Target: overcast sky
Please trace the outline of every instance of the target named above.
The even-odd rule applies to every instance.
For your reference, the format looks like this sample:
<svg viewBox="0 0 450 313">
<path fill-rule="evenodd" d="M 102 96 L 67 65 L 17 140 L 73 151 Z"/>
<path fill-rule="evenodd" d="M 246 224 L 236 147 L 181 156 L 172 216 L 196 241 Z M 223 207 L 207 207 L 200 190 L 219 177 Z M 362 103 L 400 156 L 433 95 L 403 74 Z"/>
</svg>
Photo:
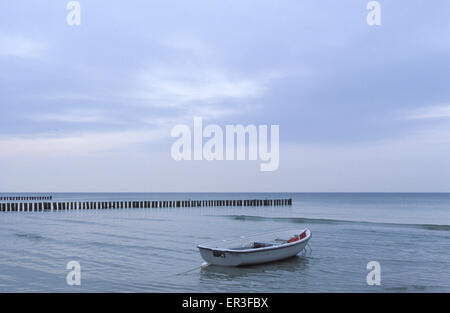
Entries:
<svg viewBox="0 0 450 313">
<path fill-rule="evenodd" d="M 388 191 L 450 191 L 450 4 L 448 0 L 424 1 L 381 1 L 381 26 L 369 26 L 366 22 L 368 0 L 248 0 L 81 1 L 81 26 L 67 26 L 67 1 L 32 1 L 16 0 L 0 2 L 0 191 Z M 204 124 L 275 124 L 280 125 L 280 162 L 278 171 L 260 172 L 260 161 L 174 161 L 169 152 L 175 139 L 170 137 L 170 130 L 178 123 L 192 124 L 194 116 L 202 116 Z"/>
</svg>

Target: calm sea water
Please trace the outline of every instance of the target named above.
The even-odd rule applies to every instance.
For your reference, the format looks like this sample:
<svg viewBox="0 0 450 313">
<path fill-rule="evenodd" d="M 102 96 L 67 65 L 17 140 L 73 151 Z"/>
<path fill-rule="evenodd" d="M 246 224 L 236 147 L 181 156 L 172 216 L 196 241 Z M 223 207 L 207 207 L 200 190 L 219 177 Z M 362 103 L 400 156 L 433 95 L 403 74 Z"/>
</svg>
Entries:
<svg viewBox="0 0 450 313">
<path fill-rule="evenodd" d="M 239 193 L 231 194 L 194 193 L 190 194 L 138 193 L 55 193 L 54 201 L 127 200 L 150 199 L 229 199 L 293 197 L 293 207 L 186 208 L 136 209 L 50 212 L 0 212 L 0 292 L 290 292 L 450 292 L 450 194 L 354 194 L 350 193 L 330 194 L 326 193 L 270 194 Z M 195 245 L 207 241 L 279 230 L 309 227 L 313 235 L 310 244 L 312 251 L 305 255 L 270 264 L 239 268 L 201 267 L 202 260 Z M 77 260 L 81 265 L 81 286 L 68 286 L 66 282 L 67 262 Z M 381 286 L 368 286 L 366 281 L 368 261 L 378 261 L 381 266 Z"/>
</svg>

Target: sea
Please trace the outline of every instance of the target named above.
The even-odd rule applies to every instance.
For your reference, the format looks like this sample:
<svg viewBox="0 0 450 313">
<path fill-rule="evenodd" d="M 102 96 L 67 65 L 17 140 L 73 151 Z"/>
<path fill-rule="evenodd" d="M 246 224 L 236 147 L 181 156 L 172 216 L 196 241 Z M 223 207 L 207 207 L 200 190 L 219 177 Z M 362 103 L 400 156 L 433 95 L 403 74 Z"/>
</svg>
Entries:
<svg viewBox="0 0 450 313">
<path fill-rule="evenodd" d="M 264 199 L 293 198 L 292 206 L 163 208 L 87 210 L 48 212 L 0 212 L 0 292 L 230 292 L 295 292 L 450 292 L 450 193 L 45 193 L 53 195 L 53 201 L 87 201 L 142 200 Z M 197 245 L 213 241 L 243 237 L 259 233 L 309 228 L 312 234 L 308 248 L 297 256 L 283 261 L 246 267 L 229 268 L 203 264 Z M 79 284 L 68 283 L 73 274 L 72 260 L 79 264 Z M 373 284 L 373 269 L 368 262 L 377 262 L 379 283 Z M 16 196 L 33 194 L 1 193 L 0 196 Z"/>
</svg>

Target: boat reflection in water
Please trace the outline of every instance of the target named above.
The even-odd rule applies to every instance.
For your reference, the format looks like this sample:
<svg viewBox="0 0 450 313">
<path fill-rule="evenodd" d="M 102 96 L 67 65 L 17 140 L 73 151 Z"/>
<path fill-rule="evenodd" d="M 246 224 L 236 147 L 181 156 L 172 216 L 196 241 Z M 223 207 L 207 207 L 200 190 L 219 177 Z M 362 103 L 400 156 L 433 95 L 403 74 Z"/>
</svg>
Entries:
<svg viewBox="0 0 450 313">
<path fill-rule="evenodd" d="M 275 262 L 241 267 L 229 267 L 214 265 L 202 266 L 200 274 L 202 278 L 211 279 L 215 279 L 230 280 L 241 277 L 268 276 L 278 277 L 290 272 L 303 272 L 307 270 L 310 260 L 305 257 L 295 256 L 290 258 Z"/>
</svg>

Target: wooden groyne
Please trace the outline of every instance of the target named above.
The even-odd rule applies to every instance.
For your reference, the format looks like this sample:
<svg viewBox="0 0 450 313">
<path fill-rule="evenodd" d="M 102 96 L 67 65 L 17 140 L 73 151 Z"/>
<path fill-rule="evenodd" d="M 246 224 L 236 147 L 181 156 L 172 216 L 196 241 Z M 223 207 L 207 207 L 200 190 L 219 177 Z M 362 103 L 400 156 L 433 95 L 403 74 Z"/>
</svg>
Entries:
<svg viewBox="0 0 450 313">
<path fill-rule="evenodd" d="M 28 202 L 12 202 L 0 203 L 0 212 L 30 212 L 53 211 L 78 210 L 92 210 L 115 209 L 144 208 L 169 208 L 192 207 L 233 207 L 284 206 L 292 206 L 292 198 L 287 199 L 267 199 L 227 200 L 149 200 L 127 201 L 108 201 L 58 202 L 54 201 Z"/>
<path fill-rule="evenodd" d="M 54 198 L 50 195 L 45 195 L 43 196 L 0 196 L 0 201 L 38 201 L 51 200 Z"/>
</svg>

